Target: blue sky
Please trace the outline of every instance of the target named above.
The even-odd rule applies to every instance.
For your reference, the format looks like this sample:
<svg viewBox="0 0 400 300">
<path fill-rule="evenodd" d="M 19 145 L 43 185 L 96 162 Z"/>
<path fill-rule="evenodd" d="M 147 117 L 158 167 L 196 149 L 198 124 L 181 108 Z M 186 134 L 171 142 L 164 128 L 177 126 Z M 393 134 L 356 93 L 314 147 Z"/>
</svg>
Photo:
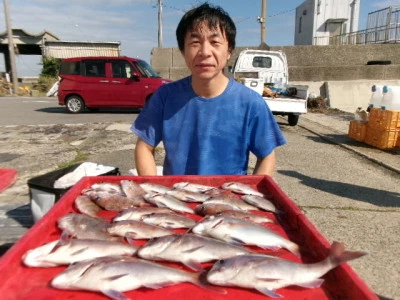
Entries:
<svg viewBox="0 0 400 300">
<path fill-rule="evenodd" d="M 158 0 L 34 0 L 8 0 L 12 28 L 22 28 L 32 34 L 38 34 L 45 30 L 49 31 L 60 39 L 66 41 L 116 41 L 121 42 L 122 55 L 142 58 L 149 61 L 152 47 L 157 47 L 158 41 Z M 231 16 L 237 25 L 237 46 L 255 46 L 260 44 L 260 25 L 257 21 L 257 17 L 261 15 L 261 0 L 248 0 L 244 1 L 230 0 L 209 0 L 209 3 L 222 6 Z M 304 0 L 267 0 L 267 29 L 266 42 L 271 46 L 282 46 L 293 45 L 295 9 Z M 184 12 L 204 1 L 194 0 L 163 0 L 163 47 L 176 47 L 175 30 L 178 23 Z M 400 5 L 400 0 L 361 0 L 359 30 L 366 29 L 366 20 L 368 13 L 394 5 Z M 37 76 L 41 71 L 40 56 L 29 56 L 24 55 L 16 57 L 18 76 Z M 6 25 L 4 15 L 4 3 L 0 7 L 0 32 L 6 32 Z M 0 73 L 5 71 L 3 58 L 0 54 Z"/>
</svg>

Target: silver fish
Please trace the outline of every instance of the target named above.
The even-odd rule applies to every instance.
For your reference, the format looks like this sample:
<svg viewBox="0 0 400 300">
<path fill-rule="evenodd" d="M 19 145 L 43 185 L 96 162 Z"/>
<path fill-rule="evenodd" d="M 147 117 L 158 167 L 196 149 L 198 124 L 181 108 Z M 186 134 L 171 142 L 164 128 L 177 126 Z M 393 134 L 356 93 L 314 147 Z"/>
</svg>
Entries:
<svg viewBox="0 0 400 300">
<path fill-rule="evenodd" d="M 326 259 L 316 263 L 308 264 L 299 263 L 272 256 L 264 255 L 241 255 L 216 262 L 207 274 L 207 280 L 212 284 L 224 286 L 235 286 L 257 290 L 266 295 L 273 298 L 283 298 L 276 290 L 288 286 L 295 285 L 306 288 L 313 288 L 318 287 L 322 284 L 324 280 L 319 278 L 329 271 L 344 262 L 358 258 L 367 254 L 366 252 L 356 251 L 358 252 L 345 251 L 343 243 L 333 242 L 329 254 Z"/>
<path fill-rule="evenodd" d="M 131 256 L 135 254 L 137 250 L 137 247 L 116 242 L 102 240 L 84 239 L 72 239 L 67 241 L 59 240 L 53 241 L 33 249 L 29 250 L 23 255 L 22 260 L 25 265 L 31 267 L 52 267 L 62 265 L 66 265 L 80 261 L 100 257 L 112 255 L 126 255 Z"/>
<path fill-rule="evenodd" d="M 238 182 L 227 182 L 221 185 L 222 189 L 230 190 L 236 193 L 243 194 L 251 195 L 255 195 L 263 197 L 264 195 L 260 192 L 252 188 L 250 185 Z"/>
<path fill-rule="evenodd" d="M 158 238 L 150 240 L 138 250 L 138 255 L 144 259 L 179 262 L 196 271 L 202 270 L 201 263 L 209 262 L 217 260 L 231 257 L 242 254 L 250 254 L 252 252 L 243 247 L 233 245 L 211 238 L 188 233 L 186 234 L 177 234 Z"/>
<path fill-rule="evenodd" d="M 75 206 L 80 213 L 88 215 L 88 216 L 97 217 L 98 213 L 102 212 L 102 208 L 95 203 L 87 196 L 83 195 L 79 195 L 75 200 L 74 202 Z"/>
<path fill-rule="evenodd" d="M 204 203 L 209 203 L 222 204 L 227 203 L 235 207 L 240 210 L 247 211 L 254 210 L 258 210 L 258 208 L 254 206 L 247 203 L 238 196 L 234 194 L 226 195 L 221 194 L 212 197 L 205 201 Z"/>
<path fill-rule="evenodd" d="M 199 184 L 187 182 L 178 182 L 173 185 L 173 188 L 176 188 L 194 192 L 204 192 L 209 191 L 215 189 L 215 187 Z"/>
<path fill-rule="evenodd" d="M 254 195 L 243 195 L 241 198 L 246 202 L 256 207 L 266 211 L 270 211 L 276 213 L 281 213 L 272 202 L 265 198 L 260 196 Z"/>
<path fill-rule="evenodd" d="M 125 194 L 129 199 L 138 197 L 139 196 L 144 196 L 146 193 L 146 191 L 138 184 L 131 180 L 121 180 L 121 185 L 122 189 Z"/>
<path fill-rule="evenodd" d="M 129 257 L 107 257 L 78 263 L 70 266 L 51 281 L 51 286 L 58 289 L 77 290 L 84 290 L 100 292 L 112 299 L 129 299 L 122 293 L 125 292 L 135 290 L 141 287 L 155 289 L 178 284 L 184 282 L 188 282 L 205 289 L 220 293 L 226 293 L 226 291 L 220 289 L 200 282 L 198 273 L 189 272 L 140 259 Z"/>
<path fill-rule="evenodd" d="M 104 191 L 110 193 L 114 193 L 123 194 L 122 190 L 120 185 L 112 183 L 108 183 L 105 182 L 101 183 L 96 183 L 90 186 L 92 187 L 86 190 L 99 191 Z"/>
<path fill-rule="evenodd" d="M 194 192 L 186 190 L 176 188 L 170 190 L 166 192 L 166 194 L 171 195 L 178 199 L 182 201 L 189 202 L 203 202 L 209 199 L 212 196 L 202 193 L 198 192 Z"/>
<path fill-rule="evenodd" d="M 152 192 L 161 193 L 163 194 L 168 192 L 168 191 L 172 189 L 166 186 L 149 182 L 143 182 L 145 183 L 140 183 L 140 186 L 147 192 Z"/>
<path fill-rule="evenodd" d="M 293 242 L 279 235 L 262 225 L 234 218 L 228 218 L 221 216 L 208 216 L 191 229 L 193 233 L 210 236 L 230 243 L 246 245 L 254 245 L 264 249 L 276 250 L 281 248 L 285 248 L 297 256 L 300 256 L 299 250 L 299 246 Z"/>
<path fill-rule="evenodd" d="M 128 220 L 123 221 L 115 222 L 111 224 L 107 229 L 108 233 L 112 235 L 115 235 L 131 239 L 149 239 L 162 236 L 173 234 L 173 232 L 164 228 L 145 223 L 140 221 Z"/>
<path fill-rule="evenodd" d="M 196 225 L 196 221 L 190 218 L 180 214 L 174 213 L 154 213 L 152 214 L 142 215 L 141 221 L 145 223 L 158 226 L 169 229 L 190 228 Z"/>
<path fill-rule="evenodd" d="M 110 224 L 103 219 L 91 217 L 83 214 L 70 213 L 66 215 L 61 217 L 57 220 L 58 226 L 63 232 L 63 236 L 68 235 L 80 239 L 90 239 L 113 240 L 120 240 L 115 237 L 113 237 L 107 232 L 107 228 Z"/>
<path fill-rule="evenodd" d="M 176 198 L 170 195 L 153 193 L 149 193 L 144 196 L 144 197 L 148 202 L 157 206 L 158 207 L 166 207 L 176 212 L 184 212 L 194 214 L 194 212 L 187 204 Z"/>
<path fill-rule="evenodd" d="M 227 202 L 225 203 L 219 203 L 207 202 L 208 201 L 196 206 L 194 210 L 196 214 L 203 216 L 212 215 L 225 211 L 229 210 L 229 211 L 233 210 L 237 210 L 240 211 L 240 208 L 237 207 Z"/>
<path fill-rule="evenodd" d="M 271 219 L 269 217 L 257 214 L 244 211 L 236 210 L 228 210 L 218 213 L 218 216 L 221 216 L 227 218 L 229 217 L 234 218 L 241 219 L 247 221 L 251 221 L 257 223 L 271 223 L 275 222 Z"/>
<path fill-rule="evenodd" d="M 162 208 L 149 206 L 147 207 L 137 207 L 133 208 L 125 209 L 121 211 L 114 217 L 113 221 L 131 220 L 135 220 L 140 221 L 144 215 L 146 215 L 156 213 L 169 213 L 174 212 L 168 208 Z"/>
<path fill-rule="evenodd" d="M 91 191 L 84 194 L 89 196 L 97 205 L 109 211 L 120 211 L 129 208 L 134 207 L 149 206 L 142 196 L 138 196 L 129 198 L 127 196 L 119 194 L 112 194 L 105 192 L 100 192 Z"/>
</svg>

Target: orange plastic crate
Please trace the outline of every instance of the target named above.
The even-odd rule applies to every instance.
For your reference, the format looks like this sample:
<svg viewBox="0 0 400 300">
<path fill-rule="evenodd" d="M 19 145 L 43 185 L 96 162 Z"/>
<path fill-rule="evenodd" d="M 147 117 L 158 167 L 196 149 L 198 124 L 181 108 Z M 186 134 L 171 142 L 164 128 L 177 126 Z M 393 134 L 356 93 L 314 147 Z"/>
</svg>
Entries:
<svg viewBox="0 0 400 300">
<path fill-rule="evenodd" d="M 370 127 L 372 127 L 376 129 L 385 130 L 396 130 L 400 129 L 400 111 L 389 110 L 385 110 L 374 108 L 372 108 L 369 114 L 369 120 L 368 122 Z"/>
<path fill-rule="evenodd" d="M 396 145 L 398 140 L 400 129 L 396 130 L 383 130 L 377 129 L 368 125 L 367 131 L 364 142 L 367 144 L 380 149 L 391 149 L 396 148 Z"/>
<path fill-rule="evenodd" d="M 349 125 L 348 136 L 351 138 L 361 142 L 364 142 L 367 130 L 367 123 L 354 120 L 352 120 Z"/>
</svg>

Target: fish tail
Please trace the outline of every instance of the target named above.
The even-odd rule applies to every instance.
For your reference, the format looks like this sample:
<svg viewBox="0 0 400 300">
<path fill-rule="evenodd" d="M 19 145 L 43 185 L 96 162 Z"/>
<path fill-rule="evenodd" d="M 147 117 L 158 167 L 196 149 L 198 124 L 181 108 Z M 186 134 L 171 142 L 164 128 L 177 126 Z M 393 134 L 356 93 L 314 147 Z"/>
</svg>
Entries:
<svg viewBox="0 0 400 300">
<path fill-rule="evenodd" d="M 365 255 L 369 253 L 361 251 L 346 251 L 343 243 L 342 243 L 335 241 L 332 244 L 329 255 L 330 259 L 330 260 L 334 265 L 338 265 L 345 262 L 356 259 Z"/>
<path fill-rule="evenodd" d="M 220 294 L 227 294 L 227 291 L 224 289 L 220 287 L 212 285 L 208 282 L 206 278 L 207 274 L 207 271 L 202 271 L 204 272 L 197 273 L 193 273 L 193 279 L 192 283 L 197 286 L 203 289 Z"/>
<path fill-rule="evenodd" d="M 290 243 L 290 245 L 288 245 L 287 250 L 288 250 L 292 253 L 298 257 L 301 257 L 300 250 L 300 248 L 298 244 L 294 243 Z"/>
</svg>

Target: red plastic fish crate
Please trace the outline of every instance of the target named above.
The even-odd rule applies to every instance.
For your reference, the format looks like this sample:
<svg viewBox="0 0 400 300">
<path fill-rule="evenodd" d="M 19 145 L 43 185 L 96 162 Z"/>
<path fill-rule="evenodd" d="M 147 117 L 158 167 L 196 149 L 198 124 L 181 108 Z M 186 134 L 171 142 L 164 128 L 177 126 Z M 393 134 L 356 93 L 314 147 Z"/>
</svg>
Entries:
<svg viewBox="0 0 400 300">
<path fill-rule="evenodd" d="M 372 108 L 369 114 L 369 118 L 368 125 L 372 128 L 382 130 L 399 130 L 400 128 L 400 111 L 386 110 L 379 109 L 375 108 Z"/>
<path fill-rule="evenodd" d="M 299 244 L 301 252 L 301 260 L 285 249 L 276 251 L 270 250 L 257 250 L 261 252 L 265 251 L 269 254 L 300 262 L 308 263 L 319 262 L 328 255 L 330 244 L 326 238 L 319 232 L 294 203 L 280 188 L 273 179 L 267 176 L 160 176 L 144 177 L 122 176 L 98 176 L 83 178 L 62 197 L 43 218 L 42 218 L 16 243 L 6 252 L 0 260 L 0 294 L 2 300 L 43 299 L 107 299 L 103 294 L 96 292 L 59 290 L 51 287 L 50 283 L 52 279 L 66 268 L 65 266 L 48 268 L 31 268 L 24 266 L 21 259 L 24 253 L 45 243 L 59 239 L 61 233 L 57 226 L 57 219 L 71 212 L 77 212 L 74 206 L 74 201 L 83 189 L 89 188 L 93 184 L 103 182 L 118 183 L 122 180 L 132 180 L 137 183 L 151 182 L 171 187 L 174 183 L 185 181 L 218 187 L 228 181 L 235 181 L 248 184 L 261 192 L 270 196 L 270 200 L 279 210 L 284 211 L 283 217 L 277 218 L 272 213 L 256 211 L 275 219 L 275 223 L 265 223 L 270 229 Z M 286 299 L 355 299 L 359 300 L 378 299 L 374 292 L 366 285 L 348 264 L 344 263 L 330 271 L 323 276 L 325 280 L 321 287 L 309 289 L 294 287 L 281 288 L 277 291 Z M 231 287 L 224 287 L 228 294 L 218 294 L 187 283 L 179 284 L 155 290 L 144 288 L 123 293 L 129 298 L 145 300 L 170 299 L 212 300 L 235 299 L 266 300 L 266 296 L 254 290 Z"/>
<path fill-rule="evenodd" d="M 367 131 L 364 142 L 367 144 L 382 150 L 387 150 L 396 148 L 397 142 L 399 138 L 399 136 L 400 128 L 396 130 L 385 130 L 377 129 L 368 125 Z"/>
<path fill-rule="evenodd" d="M 349 126 L 348 135 L 349 137 L 358 141 L 363 142 L 365 139 L 366 134 L 367 130 L 367 123 L 365 122 L 360 122 L 355 120 L 351 120 Z"/>
</svg>

